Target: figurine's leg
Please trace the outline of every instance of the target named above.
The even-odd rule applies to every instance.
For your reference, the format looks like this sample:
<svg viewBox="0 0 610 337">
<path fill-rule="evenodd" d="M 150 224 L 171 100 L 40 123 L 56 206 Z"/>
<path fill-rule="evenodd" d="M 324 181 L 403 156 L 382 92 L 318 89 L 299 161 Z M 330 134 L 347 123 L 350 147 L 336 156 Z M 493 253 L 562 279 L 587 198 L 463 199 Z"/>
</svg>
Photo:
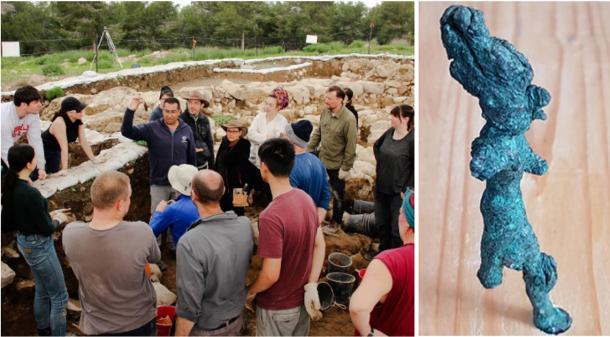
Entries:
<svg viewBox="0 0 610 337">
<path fill-rule="evenodd" d="M 541 330 L 547 333 L 554 334 L 562 333 L 570 328 L 572 321 L 571 317 L 565 310 L 554 306 L 549 297 L 548 294 L 555 284 L 557 279 L 556 266 L 554 259 L 550 256 L 540 252 L 532 261 L 528 261 L 524 266 L 523 272 L 523 276 L 526 286 L 526 292 L 533 306 L 534 316 L 534 324 Z"/>
<path fill-rule="evenodd" d="M 490 289 L 494 288 L 498 286 L 502 283 L 503 276 L 501 260 L 496 254 L 494 254 L 485 248 L 485 246 L 482 246 L 481 253 L 481 265 L 478 272 L 477 271 L 477 276 L 484 288 Z"/>
</svg>

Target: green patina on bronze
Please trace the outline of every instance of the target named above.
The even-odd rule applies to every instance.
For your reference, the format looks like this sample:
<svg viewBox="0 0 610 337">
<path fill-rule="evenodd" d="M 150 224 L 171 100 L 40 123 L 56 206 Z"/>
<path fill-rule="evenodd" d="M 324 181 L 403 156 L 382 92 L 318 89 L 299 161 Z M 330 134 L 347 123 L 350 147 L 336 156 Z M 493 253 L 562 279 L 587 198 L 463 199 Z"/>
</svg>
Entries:
<svg viewBox="0 0 610 337">
<path fill-rule="evenodd" d="M 477 275 L 484 288 L 494 288 L 502 283 L 503 267 L 522 271 L 527 294 L 533 306 L 533 319 L 535 326 L 546 333 L 558 334 L 570 329 L 572 319 L 566 311 L 553 305 L 548 294 L 557 281 L 556 263 L 553 257 L 541 252 L 536 236 L 527 218 L 520 187 L 520 183 L 524 172 L 539 175 L 545 174 L 548 168 L 546 161 L 533 152 L 524 134 L 535 119 L 545 120 L 547 115 L 541 109 L 548 104 L 551 97 L 545 89 L 531 84 L 533 71 L 527 59 L 508 42 L 491 36 L 485 24 L 482 11 L 462 6 L 449 6 L 440 20 L 443 45 L 451 62 L 450 73 L 469 93 L 478 98 L 483 117 L 486 122 L 479 135 L 472 143 L 470 167 L 472 176 L 487 183 L 482 197 L 480 207 L 484 222 L 484 231 L 481 243 L 481 265 Z"/>
</svg>

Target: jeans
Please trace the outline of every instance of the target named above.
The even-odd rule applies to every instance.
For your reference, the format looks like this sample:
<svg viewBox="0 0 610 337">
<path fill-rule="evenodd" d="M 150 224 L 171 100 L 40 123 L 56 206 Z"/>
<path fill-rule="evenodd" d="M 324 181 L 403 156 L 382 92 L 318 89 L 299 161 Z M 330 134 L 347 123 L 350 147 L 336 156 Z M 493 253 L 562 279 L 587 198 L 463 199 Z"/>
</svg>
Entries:
<svg viewBox="0 0 610 337">
<path fill-rule="evenodd" d="M 151 206 L 150 211 L 151 217 L 161 200 L 165 200 L 167 201 L 173 199 L 176 193 L 172 187 L 168 185 L 150 185 L 150 190 Z M 169 240 L 169 245 L 171 250 L 175 251 L 177 243 L 174 243 L 169 228 L 166 231 L 160 234 L 157 238 L 158 245 L 161 246 L 163 241 Z M 167 238 L 166 240 L 163 238 Z"/>
<path fill-rule="evenodd" d="M 68 295 L 61 266 L 55 250 L 53 240 L 51 236 L 34 235 L 27 235 L 17 234 L 17 247 L 31 268 L 34 277 L 35 285 L 34 312 L 37 329 L 46 329 L 50 328 L 53 336 L 65 336 L 66 330 L 66 309 L 68 301 Z"/>
<path fill-rule="evenodd" d="M 376 225 L 379 231 L 380 241 L 379 251 L 400 247 L 404 244 L 403 243 L 400 237 L 398 223 L 398 219 L 400 208 L 402 204 L 402 199 L 400 194 L 387 194 L 379 192 L 375 192 L 375 219 Z"/>
<path fill-rule="evenodd" d="M 327 172 L 329 177 L 329 182 L 331 189 L 333 204 L 332 221 L 338 224 L 342 224 L 342 219 L 344 210 L 343 206 L 345 198 L 345 182 L 338 177 L 339 171 L 338 169 L 332 170 L 327 168 Z"/>
</svg>

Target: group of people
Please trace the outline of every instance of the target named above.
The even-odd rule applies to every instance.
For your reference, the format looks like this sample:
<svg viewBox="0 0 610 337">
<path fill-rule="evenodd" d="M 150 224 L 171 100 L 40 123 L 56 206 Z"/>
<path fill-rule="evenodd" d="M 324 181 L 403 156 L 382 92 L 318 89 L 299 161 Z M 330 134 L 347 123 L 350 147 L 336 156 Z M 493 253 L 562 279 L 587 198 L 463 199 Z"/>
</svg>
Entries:
<svg viewBox="0 0 610 337">
<path fill-rule="evenodd" d="M 37 89 L 31 86 L 25 86 L 16 90 L 12 102 L 5 102 L 1 104 L 2 138 L 1 152 L 2 166 L 2 176 L 8 171 L 7 159 L 9 147 L 26 137 L 29 144 L 34 147 L 37 158 L 37 167 L 32 173 L 32 180 L 45 179 L 48 174 L 66 175 L 69 161 L 69 144 L 78 140 L 88 159 L 98 164 L 101 160 L 94 155 L 85 135 L 85 127 L 82 120 L 86 106 L 74 97 L 67 97 L 62 101 L 60 109 L 54 114 L 51 124 L 47 130 L 41 133 L 40 113 L 43 107 L 42 98 Z"/>
<path fill-rule="evenodd" d="M 91 185 L 92 221 L 69 224 L 63 231 L 63 249 L 79 283 L 79 295 L 82 306 L 80 328 L 85 334 L 151 335 L 155 327 L 155 292 L 145 272 L 146 264 L 162 262 L 156 237 L 170 228 L 176 258 L 177 313 L 176 335 L 238 335 L 242 325 L 242 312 L 246 301 L 255 300 L 257 335 L 308 335 L 311 320 L 321 317 L 317 286 L 325 256 L 324 232 L 334 232 L 341 226 L 345 199 L 345 182 L 355 161 L 357 137 L 357 112 L 351 104 L 353 92 L 333 85 L 325 94 L 325 107 L 316 128 L 307 119 L 289 123 L 281 112 L 290 102 L 287 91 L 279 86 L 265 100 L 265 111 L 258 114 L 249 128 L 239 119 L 221 125 L 226 132 L 216 154 L 209 120 L 204 111 L 211 103 L 211 94 L 193 90 L 186 98 L 188 105 L 184 112 L 170 87 L 161 88 L 159 105 L 147 123 L 133 126 L 134 113 L 144 101 L 138 97 L 133 98 L 125 112 L 120 132 L 129 139 L 145 141 L 149 151 L 151 215 L 149 223 L 124 221 L 130 205 L 131 189 L 128 175 L 115 171 L 103 172 Z M 414 113 L 409 105 L 400 105 L 391 110 L 391 126 L 375 144 L 374 151 L 377 162 L 377 178 L 375 192 L 375 219 L 380 231 L 380 252 L 371 263 L 361 284 L 352 297 L 349 312 L 359 335 L 413 335 L 414 235 L 413 165 Z M 65 335 L 67 293 L 60 264 L 53 246 L 52 234 L 60 225 L 48 211 L 47 201 L 31 184 L 33 173 L 44 179 L 50 160 L 41 161 L 41 152 L 47 149 L 37 145 L 36 131 L 40 135 L 38 114 L 42 105 L 39 93 L 26 89 L 16 91 L 14 101 L 2 105 L 2 158 L 3 164 L 2 205 L 2 230 L 17 230 L 17 246 L 32 269 L 36 284 L 34 310 L 39 335 Z M 90 159 L 95 159 L 86 141 L 81 120 L 84 104 L 68 96 L 43 138 L 54 137 L 59 145 L 59 159 L 52 163 L 64 170 L 64 148 L 77 137 Z M 255 245 L 251 222 L 244 214 L 244 194 L 251 197 L 253 189 L 270 200 L 259 216 L 257 254 L 262 260 L 261 272 L 252 284 L 246 286 L 246 277 Z M 16 115 L 9 129 L 12 142 L 5 151 L 5 117 L 10 112 Z M 30 145 L 14 144 L 26 132 Z M 332 198 L 332 220 L 323 228 Z"/>
</svg>

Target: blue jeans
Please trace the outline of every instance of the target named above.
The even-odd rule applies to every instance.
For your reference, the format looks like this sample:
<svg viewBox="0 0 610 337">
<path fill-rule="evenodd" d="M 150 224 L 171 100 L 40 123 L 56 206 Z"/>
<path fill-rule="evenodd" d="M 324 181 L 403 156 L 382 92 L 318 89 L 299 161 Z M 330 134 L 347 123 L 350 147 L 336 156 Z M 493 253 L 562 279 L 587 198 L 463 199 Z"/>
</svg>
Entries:
<svg viewBox="0 0 610 337">
<path fill-rule="evenodd" d="M 65 336 L 66 330 L 66 310 L 68 299 L 68 295 L 61 266 L 53 244 L 53 240 L 51 236 L 34 235 L 27 235 L 17 234 L 17 247 L 31 268 L 34 277 L 35 285 L 34 312 L 37 329 L 46 329 L 50 327 L 53 336 Z"/>
</svg>

